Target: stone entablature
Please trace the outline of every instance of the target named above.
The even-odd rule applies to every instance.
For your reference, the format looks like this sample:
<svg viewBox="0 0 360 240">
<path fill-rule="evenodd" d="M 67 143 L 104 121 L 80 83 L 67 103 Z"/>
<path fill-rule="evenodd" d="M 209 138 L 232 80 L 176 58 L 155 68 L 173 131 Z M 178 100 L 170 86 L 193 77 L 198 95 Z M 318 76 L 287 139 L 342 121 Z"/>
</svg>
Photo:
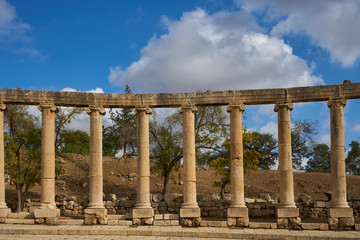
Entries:
<svg viewBox="0 0 360 240">
<path fill-rule="evenodd" d="M 112 107 L 116 108 L 142 106 L 147 106 L 152 108 L 161 107 L 178 107 L 190 103 L 196 105 L 227 105 L 236 102 L 241 102 L 247 105 L 274 104 L 279 102 L 290 101 L 294 103 L 301 102 L 305 102 L 326 101 L 333 98 L 342 97 L 348 99 L 355 99 L 360 98 L 360 83 L 345 83 L 337 85 L 327 85 L 304 87 L 246 90 L 209 91 L 188 93 L 165 93 L 143 94 L 96 93 L 74 92 L 62 92 L 35 90 L 7 89 L 0 89 L 0 103 L 11 104 L 37 105 L 47 102 L 55 104 L 57 106 L 70 106 L 87 107 L 90 105 L 96 105 L 108 108 Z"/>
</svg>

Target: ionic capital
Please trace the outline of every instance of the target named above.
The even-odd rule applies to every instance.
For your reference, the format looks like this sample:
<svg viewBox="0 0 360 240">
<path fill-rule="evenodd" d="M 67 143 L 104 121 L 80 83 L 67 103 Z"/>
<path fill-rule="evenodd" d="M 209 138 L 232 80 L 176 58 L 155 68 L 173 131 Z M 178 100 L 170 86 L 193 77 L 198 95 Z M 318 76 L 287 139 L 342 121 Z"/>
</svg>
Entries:
<svg viewBox="0 0 360 240">
<path fill-rule="evenodd" d="M 280 102 L 276 103 L 274 107 L 274 111 L 277 112 L 280 110 L 278 109 L 284 108 L 289 109 L 291 111 L 293 108 L 293 103 L 289 101 L 284 101 L 286 102 Z"/>
<path fill-rule="evenodd" d="M 346 106 L 347 102 L 347 99 L 340 97 L 338 98 L 334 98 L 327 101 L 327 104 L 330 109 L 332 106 L 337 107 L 342 107 Z"/>
<path fill-rule="evenodd" d="M 6 107 L 7 106 L 3 103 L 0 103 L 0 111 L 5 111 Z"/>
<path fill-rule="evenodd" d="M 89 106 L 86 110 L 86 111 L 89 115 L 90 114 L 93 112 L 97 112 L 98 111 L 100 115 L 105 115 L 106 113 L 105 109 L 103 107 L 94 105 Z"/>
<path fill-rule="evenodd" d="M 237 103 L 239 104 L 229 104 L 227 107 L 227 112 L 229 112 L 229 114 L 232 110 L 239 109 L 239 111 L 243 112 L 245 109 L 245 104 L 241 103 Z"/>
<path fill-rule="evenodd" d="M 188 105 L 182 105 L 179 109 L 180 114 L 182 114 L 186 111 L 191 111 L 193 113 L 197 112 L 197 107 L 195 105 L 191 104 L 186 104 Z"/>
<path fill-rule="evenodd" d="M 146 106 L 136 106 L 134 109 L 134 113 L 137 114 L 140 112 L 145 112 L 145 114 L 150 115 L 152 114 L 152 109 Z"/>
<path fill-rule="evenodd" d="M 58 113 L 56 112 L 58 112 L 58 108 L 52 103 L 41 103 L 38 107 L 39 110 L 42 111 L 46 109 L 48 109 L 52 112 Z"/>
</svg>

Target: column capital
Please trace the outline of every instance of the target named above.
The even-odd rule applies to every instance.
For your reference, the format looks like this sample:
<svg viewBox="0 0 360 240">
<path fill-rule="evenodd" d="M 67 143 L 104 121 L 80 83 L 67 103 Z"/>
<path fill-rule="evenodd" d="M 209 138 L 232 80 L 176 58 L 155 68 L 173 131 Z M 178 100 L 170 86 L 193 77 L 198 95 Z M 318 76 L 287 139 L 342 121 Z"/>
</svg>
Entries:
<svg viewBox="0 0 360 240">
<path fill-rule="evenodd" d="M 90 114 L 93 112 L 94 112 L 98 111 L 100 115 L 105 115 L 106 113 L 105 108 L 104 108 L 101 106 L 94 105 L 90 105 L 86 110 L 87 113 Z"/>
<path fill-rule="evenodd" d="M 227 108 L 227 112 L 229 112 L 229 114 L 232 110 L 236 109 L 240 109 L 238 110 L 242 112 L 245 110 L 245 104 L 241 103 L 232 103 L 228 105 Z"/>
<path fill-rule="evenodd" d="M 0 103 L 0 111 L 5 111 L 6 107 L 7 106 L 3 103 Z"/>
<path fill-rule="evenodd" d="M 49 110 L 56 113 L 58 112 L 58 108 L 52 103 L 41 103 L 38 107 L 39 110 L 42 111 L 45 109 L 51 109 Z"/>
<path fill-rule="evenodd" d="M 290 112 L 293 108 L 293 103 L 289 101 L 284 101 L 286 102 L 279 102 L 275 104 L 274 109 L 275 112 L 278 112 L 280 108 L 286 108 L 290 110 Z"/>
<path fill-rule="evenodd" d="M 144 114 L 151 115 L 152 113 L 152 109 L 147 106 L 135 106 L 134 111 L 135 114 L 139 114 L 138 113 L 143 111 L 146 113 Z"/>
<path fill-rule="evenodd" d="M 329 99 L 327 102 L 328 107 L 331 108 L 332 106 L 337 107 L 342 107 L 346 106 L 347 102 L 347 99 L 345 98 L 340 97 L 338 98 Z"/>
<path fill-rule="evenodd" d="M 195 105 L 191 104 L 186 104 L 188 105 L 182 105 L 179 109 L 180 114 L 184 113 L 186 111 L 190 111 L 194 113 L 197 112 L 197 107 Z"/>
</svg>

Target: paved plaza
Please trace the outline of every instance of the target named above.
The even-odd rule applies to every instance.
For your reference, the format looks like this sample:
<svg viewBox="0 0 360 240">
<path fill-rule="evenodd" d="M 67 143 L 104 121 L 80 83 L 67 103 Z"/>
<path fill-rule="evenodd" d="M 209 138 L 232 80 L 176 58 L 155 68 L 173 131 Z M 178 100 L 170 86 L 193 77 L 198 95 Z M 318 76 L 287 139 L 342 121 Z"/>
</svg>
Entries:
<svg viewBox="0 0 360 240">
<path fill-rule="evenodd" d="M 202 239 L 206 238 L 209 239 L 305 239 L 307 240 L 314 239 L 318 240 L 323 239 L 360 239 L 360 231 L 317 231 L 311 230 L 301 231 L 282 229 L 251 229 L 229 228 L 201 227 L 197 228 L 187 228 L 179 226 L 164 227 L 154 226 L 139 226 L 135 227 L 123 226 L 110 226 L 106 225 L 84 226 L 80 225 L 76 226 L 72 225 L 51 226 L 45 225 L 31 225 L 9 224 L 2 224 L 0 227 L 0 239 L 136 239 Z"/>
</svg>

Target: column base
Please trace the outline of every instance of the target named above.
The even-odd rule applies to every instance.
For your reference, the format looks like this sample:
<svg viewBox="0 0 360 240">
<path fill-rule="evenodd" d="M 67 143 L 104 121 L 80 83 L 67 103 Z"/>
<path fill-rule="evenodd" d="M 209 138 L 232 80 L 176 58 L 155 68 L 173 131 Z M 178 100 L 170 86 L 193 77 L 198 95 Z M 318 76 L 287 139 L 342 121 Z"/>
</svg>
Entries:
<svg viewBox="0 0 360 240">
<path fill-rule="evenodd" d="M 227 211 L 227 225 L 230 227 L 238 226 L 239 227 L 246 227 L 249 225 L 248 208 L 246 207 L 229 207 Z"/>
<path fill-rule="evenodd" d="M 353 229 L 355 225 L 353 214 L 353 209 L 348 207 L 344 208 L 330 208 L 328 214 L 329 229 L 332 230 L 353 230 Z"/>
<path fill-rule="evenodd" d="M 276 209 L 277 225 L 278 228 L 281 229 L 298 229 L 298 230 L 302 229 L 302 226 L 301 219 L 299 216 L 299 209 L 295 207 L 288 207 L 282 208 L 284 207 L 280 207 Z"/>
<path fill-rule="evenodd" d="M 7 208 L 0 208 L 0 218 L 6 218 L 9 213 L 11 213 L 11 209 L 6 207 Z"/>
<path fill-rule="evenodd" d="M 103 225 L 107 224 L 107 209 L 105 208 L 88 208 L 86 209 L 85 210 L 85 225 L 92 225 L 99 224 Z"/>
<path fill-rule="evenodd" d="M 200 218 L 201 214 L 200 212 L 200 208 L 199 207 L 195 207 L 193 208 L 181 208 L 180 211 L 180 218 Z"/>
<path fill-rule="evenodd" d="M 154 209 L 150 207 L 144 208 L 137 208 L 135 207 L 132 212 L 132 221 L 133 225 L 153 225 L 154 221 Z"/>
<path fill-rule="evenodd" d="M 55 218 L 60 216 L 60 209 L 55 208 L 47 206 L 42 206 L 39 208 L 35 209 L 34 214 L 35 218 L 46 218 L 44 219 L 51 218 Z"/>
<path fill-rule="evenodd" d="M 180 225 L 188 227 L 199 227 L 201 223 L 201 211 L 199 207 L 198 206 L 196 207 L 190 208 L 186 208 L 182 207 L 180 210 Z"/>
</svg>

